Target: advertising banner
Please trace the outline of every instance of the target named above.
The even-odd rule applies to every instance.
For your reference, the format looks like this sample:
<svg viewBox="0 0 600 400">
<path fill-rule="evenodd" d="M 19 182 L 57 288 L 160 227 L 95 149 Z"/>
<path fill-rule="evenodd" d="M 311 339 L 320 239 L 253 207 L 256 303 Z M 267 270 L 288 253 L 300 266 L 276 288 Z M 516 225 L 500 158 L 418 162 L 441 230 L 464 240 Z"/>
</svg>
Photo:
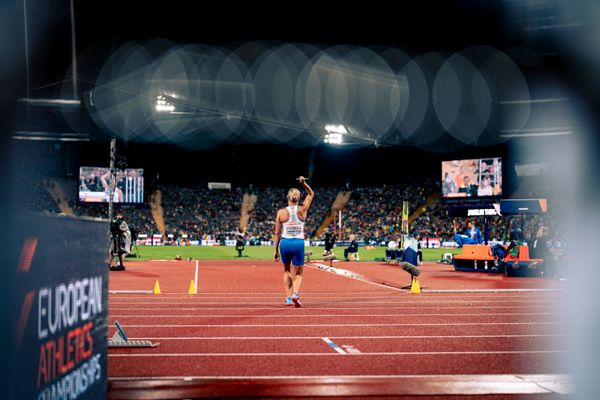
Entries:
<svg viewBox="0 0 600 400">
<path fill-rule="evenodd" d="M 10 323 L 13 334 L 11 361 L 11 385 L 9 398 L 46 400 L 55 399 L 105 399 L 107 395 L 107 339 L 108 275 L 107 262 L 109 238 L 108 221 L 53 216 L 14 217 L 10 262 L 5 268 L 11 282 L 10 297 Z"/>
</svg>

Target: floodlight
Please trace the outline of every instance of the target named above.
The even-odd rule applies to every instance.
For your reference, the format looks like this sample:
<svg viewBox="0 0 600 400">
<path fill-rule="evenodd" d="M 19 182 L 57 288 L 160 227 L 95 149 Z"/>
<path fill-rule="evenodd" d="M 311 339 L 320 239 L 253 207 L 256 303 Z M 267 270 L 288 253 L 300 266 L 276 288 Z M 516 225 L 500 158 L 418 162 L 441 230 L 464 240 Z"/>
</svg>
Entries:
<svg viewBox="0 0 600 400">
<path fill-rule="evenodd" d="M 343 140 L 343 135 L 340 133 L 329 133 L 325 135 L 324 141 L 325 143 L 334 144 L 342 144 Z"/>
<path fill-rule="evenodd" d="M 175 110 L 175 106 L 169 102 L 167 101 L 166 97 L 161 94 L 157 96 L 156 104 L 155 107 L 156 111 L 161 112 L 172 112 Z"/>
<path fill-rule="evenodd" d="M 345 134 L 349 133 L 348 132 L 344 126 L 345 125 L 336 125 L 330 124 L 325 126 L 325 130 L 330 133 Z"/>
</svg>

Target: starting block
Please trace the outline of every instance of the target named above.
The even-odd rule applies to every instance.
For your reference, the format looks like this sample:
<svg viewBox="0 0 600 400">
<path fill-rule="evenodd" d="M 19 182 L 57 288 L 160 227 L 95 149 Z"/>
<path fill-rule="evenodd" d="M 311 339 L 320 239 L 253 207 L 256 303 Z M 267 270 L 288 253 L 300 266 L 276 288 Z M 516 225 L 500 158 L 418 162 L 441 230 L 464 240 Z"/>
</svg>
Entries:
<svg viewBox="0 0 600 400">
<path fill-rule="evenodd" d="M 108 348 L 150 348 L 157 347 L 160 343 L 153 343 L 147 340 L 130 340 L 124 331 L 122 327 L 118 321 L 115 321 L 115 325 L 117 330 L 111 339 L 108 340 Z"/>
</svg>

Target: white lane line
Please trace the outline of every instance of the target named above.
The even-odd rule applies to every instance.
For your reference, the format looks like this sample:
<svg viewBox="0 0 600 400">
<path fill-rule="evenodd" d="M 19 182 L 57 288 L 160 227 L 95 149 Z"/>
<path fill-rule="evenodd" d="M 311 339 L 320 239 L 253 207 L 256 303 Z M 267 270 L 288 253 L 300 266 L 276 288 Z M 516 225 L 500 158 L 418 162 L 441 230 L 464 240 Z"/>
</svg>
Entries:
<svg viewBox="0 0 600 400">
<path fill-rule="evenodd" d="M 463 293 L 438 293 L 434 295 L 426 297 L 417 297 L 419 302 L 428 301 L 459 300 L 482 299 L 541 299 L 545 300 L 554 299 L 560 299 L 560 293 L 515 293 L 509 294 L 492 292 L 486 293 L 475 293 L 465 292 Z M 348 292 L 348 293 L 331 296 L 316 294 L 309 294 L 303 297 L 330 299 L 332 300 L 339 299 L 353 299 L 357 298 L 364 299 L 395 298 L 404 301 L 411 301 L 412 298 L 408 298 L 401 293 L 397 292 L 380 292 L 369 295 L 358 295 Z M 199 294 L 199 298 L 206 299 L 218 299 L 239 298 L 250 299 L 273 298 L 281 298 L 281 293 L 275 293 L 259 295 L 250 292 L 246 294 L 242 293 L 238 294 L 222 295 L 211 295 L 204 293 Z M 162 299 L 169 300 L 185 299 L 188 292 L 171 292 L 167 293 L 163 293 Z M 117 294 L 110 297 L 124 300 L 140 298 L 147 300 L 148 296 L 140 294 L 141 295 L 120 296 Z M 137 288 L 109 288 L 110 290 L 127 289 L 139 289 Z"/>
<path fill-rule="evenodd" d="M 196 260 L 195 267 L 195 276 L 194 281 L 195 285 L 194 287 L 196 288 L 196 292 L 199 292 L 198 285 L 198 268 L 199 262 L 200 261 Z"/>
<path fill-rule="evenodd" d="M 346 354 L 346 352 L 338 346 L 332 341 L 328 338 L 324 337 L 320 338 L 338 353 L 341 354 Z"/>
<path fill-rule="evenodd" d="M 153 314 L 138 315 L 134 314 L 109 314 L 109 318 L 175 318 L 179 319 L 184 318 L 279 318 L 307 318 L 330 317 L 338 317 L 342 318 L 355 317 L 370 317 L 374 318 L 383 317 L 395 317 L 399 318 L 410 317 L 423 317 L 432 316 L 437 317 L 474 316 L 483 316 L 487 317 L 492 316 L 549 316 L 553 315 L 560 316 L 568 315 L 568 313 L 554 312 L 546 313 L 454 313 L 450 314 L 446 313 L 414 313 L 392 314 L 303 314 L 299 315 L 281 314 L 263 314 L 259 315 L 249 314 L 237 314 L 219 315 L 209 314 L 197 315 L 181 314 L 175 315 Z"/>
<path fill-rule="evenodd" d="M 517 306 L 522 308 L 535 307 L 555 307 L 561 304 L 558 298 L 548 299 L 509 298 L 503 299 L 485 298 L 481 300 L 473 298 L 460 300 L 446 299 L 432 300 L 421 297 L 424 301 L 408 301 L 396 297 L 370 298 L 351 297 L 345 298 L 303 298 L 315 306 L 326 307 L 342 307 L 346 308 L 359 307 L 374 307 L 378 305 L 396 306 L 403 305 L 413 305 L 417 307 L 429 307 L 438 305 L 442 307 L 464 304 L 468 306 L 477 307 L 484 306 L 502 308 L 513 308 Z M 228 297 L 221 300 L 214 298 L 202 298 L 201 293 L 191 298 L 187 292 L 182 298 L 160 298 L 149 293 L 143 297 L 136 299 L 124 295 L 117 299 L 109 295 L 109 304 L 118 306 L 143 305 L 160 307 L 171 306 L 200 306 L 204 307 L 209 306 L 217 307 L 221 305 L 222 307 L 242 304 L 254 306 L 272 306 L 277 305 L 281 302 L 281 296 L 252 300 L 241 297 Z M 526 302 L 531 304 L 523 304 Z"/>
<path fill-rule="evenodd" d="M 375 340 L 379 339 L 384 340 L 396 339 L 400 340 L 407 339 L 487 339 L 510 338 L 555 338 L 566 337 L 569 335 L 563 334 L 525 334 L 521 335 L 426 335 L 420 336 L 414 335 L 392 336 L 331 336 L 328 338 L 345 340 L 348 339 L 366 339 Z M 207 337 L 199 336 L 180 336 L 176 337 L 155 336 L 151 337 L 137 337 L 138 340 L 216 340 L 214 341 L 223 340 L 308 340 L 323 339 L 319 336 L 228 336 Z"/>
<path fill-rule="evenodd" d="M 367 323 L 363 324 L 228 324 L 224 325 L 206 324 L 170 324 L 166 325 L 146 324 L 122 324 L 123 327 L 148 328 L 180 328 L 185 327 L 204 328 L 208 328 L 212 327 L 217 328 L 242 327 L 267 327 L 271 328 L 284 327 L 370 327 L 404 327 L 427 326 L 480 326 L 487 325 L 491 326 L 508 325 L 564 325 L 568 322 L 560 321 L 543 321 L 539 322 L 483 322 L 461 323 L 412 323 L 378 324 Z"/>
<path fill-rule="evenodd" d="M 354 345 L 342 345 L 342 347 L 347 353 L 352 354 L 361 353 L 361 351 L 353 346 Z"/>
<path fill-rule="evenodd" d="M 441 375 L 431 374 L 411 375 L 391 374 L 385 375 L 380 375 L 247 375 L 225 376 L 220 375 L 180 376 L 154 376 L 150 377 L 146 376 L 128 377 L 109 377 L 110 380 L 119 380 L 123 381 L 136 380 L 163 380 L 194 379 L 236 380 L 240 379 L 247 380 L 256 380 L 260 379 L 271 380 L 287 379 L 300 380 L 312 379 L 316 378 L 323 379 L 386 379 L 395 378 L 416 379 L 429 379 L 432 381 L 441 380 L 445 381 L 456 380 L 464 380 L 468 382 L 476 382 L 480 381 L 493 382 L 509 381 L 520 382 L 524 380 L 533 382 L 552 381 L 559 382 L 573 380 L 573 375 L 563 374 L 520 374 L 516 375 L 508 374 L 474 374 L 470 375 L 464 374 L 445 374 Z"/>
<path fill-rule="evenodd" d="M 349 292 L 348 291 L 342 292 L 332 292 L 328 291 L 326 292 L 301 292 L 305 295 L 320 295 L 327 296 L 350 295 L 373 295 L 371 294 L 381 295 L 381 292 L 377 291 Z M 202 295 L 206 296 L 221 295 L 227 296 L 236 295 L 246 296 L 277 295 L 273 292 L 207 292 Z M 167 292 L 166 296 L 173 295 L 168 293 Z"/>
<path fill-rule="evenodd" d="M 531 307 L 556 307 L 561 304 L 556 300 L 547 301 L 530 299 L 516 300 L 469 300 L 457 301 L 449 300 L 414 302 L 407 301 L 352 299 L 337 300 L 317 299 L 304 299 L 315 307 L 344 308 L 350 309 L 355 308 L 394 307 L 398 308 L 402 306 L 421 307 L 442 307 L 446 308 L 459 306 L 480 307 L 526 308 Z M 116 301 L 109 299 L 109 305 L 131 307 L 137 306 L 172 307 L 206 307 L 210 306 L 218 308 L 237 306 L 239 308 L 273 307 L 282 304 L 281 297 L 260 301 L 249 301 L 242 298 L 219 301 L 190 297 L 185 301 L 168 301 L 157 299 L 148 295 L 147 301 L 128 301 L 124 298 Z M 498 302 L 502 302 L 503 306 L 497 306 Z"/>
<path fill-rule="evenodd" d="M 440 293 L 424 298 L 418 297 L 418 301 L 437 301 L 449 299 L 531 299 L 537 298 L 544 299 L 559 299 L 562 293 L 537 293 L 531 292 L 517 293 L 505 293 L 491 292 L 487 293 L 454 292 L 450 293 Z M 401 293 L 380 292 L 372 293 L 369 295 L 356 295 L 350 292 L 336 294 L 332 296 L 314 293 L 301 293 L 305 297 L 330 299 L 379 298 L 389 298 L 393 297 L 405 301 L 412 301 Z M 279 298 L 283 295 L 280 293 L 272 293 L 260 295 L 251 292 L 247 293 L 232 293 L 228 295 L 212 295 L 209 293 L 200 293 L 200 298 L 213 299 L 223 299 L 240 298 L 240 297 L 252 299 L 271 298 Z M 156 298 L 169 299 L 185 298 L 186 292 L 167 292 Z M 117 294 L 110 297 L 123 299 L 148 298 L 148 296 L 139 295 L 121 296 Z M 139 289 L 137 288 L 109 288 L 109 290 L 130 289 Z"/>
<path fill-rule="evenodd" d="M 331 267 L 327 265 L 314 262 L 305 264 L 312 268 L 328 272 L 337 275 L 367 283 L 380 287 L 406 293 L 410 293 L 410 290 L 399 288 L 391 285 L 391 283 L 383 281 L 384 283 L 372 282 L 366 279 L 360 273 L 350 270 L 335 267 Z M 567 291 L 567 289 L 558 289 L 548 288 L 538 289 L 534 288 L 530 289 L 526 288 L 522 289 L 465 289 L 433 290 L 429 290 L 425 288 L 421 292 L 430 293 L 471 293 L 475 292 L 484 293 L 537 293 L 541 292 L 550 293 Z"/>
<path fill-rule="evenodd" d="M 383 297 L 390 296 L 390 293 L 378 291 L 369 293 L 356 294 L 353 292 L 348 291 L 343 293 L 301 293 L 306 297 L 323 297 L 327 298 L 338 297 Z M 281 297 L 281 293 L 272 292 L 268 293 L 264 293 L 248 292 L 244 293 L 238 292 L 215 294 L 207 292 L 203 292 L 202 297 L 220 298 L 237 297 L 253 298 L 270 297 Z M 184 294 L 182 293 L 168 292 L 163 295 L 171 297 Z M 134 297 L 133 295 L 128 297 Z"/>
<path fill-rule="evenodd" d="M 569 290 L 565 288 L 522 288 L 518 289 L 423 289 L 422 292 L 433 293 L 557 293 L 568 292 Z"/>
<path fill-rule="evenodd" d="M 505 294 L 501 292 L 496 292 L 494 288 L 489 291 L 484 292 L 454 291 L 444 292 L 442 288 L 432 293 L 441 293 L 474 294 L 467 298 L 488 298 L 491 296 L 495 299 L 525 298 L 538 297 L 557 298 L 554 291 L 547 294 L 543 292 L 516 292 L 509 294 Z M 336 293 L 302 293 L 303 297 L 318 298 L 355 298 L 359 297 L 370 298 L 387 298 L 391 295 L 401 295 L 397 293 L 392 294 L 387 292 L 383 293 L 378 291 L 370 293 L 356 293 L 352 292 Z M 230 298 L 234 297 L 253 298 L 280 298 L 282 294 L 276 293 L 257 293 L 253 292 L 243 293 L 233 292 L 231 293 L 216 294 L 206 293 L 199 293 L 199 297 L 204 298 Z M 189 293 L 185 292 L 171 293 L 162 293 L 162 297 L 180 297 L 184 298 Z M 464 298 L 468 296 L 433 296 L 428 299 Z M 123 299 L 146 298 L 149 296 L 123 296 Z M 134 289 L 133 294 L 138 293 L 144 293 L 147 291 L 135 291 Z M 122 290 L 114 289 L 109 289 L 118 292 Z M 478 289 L 469 289 L 473 291 Z M 480 289 L 484 291 L 489 289 Z M 119 296 L 112 296 L 116 298 Z"/>
<path fill-rule="evenodd" d="M 255 305 L 270 305 L 274 302 L 262 301 L 253 302 L 249 301 L 245 301 L 241 298 L 228 301 L 212 302 L 214 301 L 204 301 L 200 298 L 189 299 L 189 301 L 169 302 L 163 301 L 156 299 L 158 301 L 144 301 L 136 302 L 128 301 L 125 297 L 122 301 L 109 301 L 110 304 L 121 305 L 141 305 L 145 304 L 150 305 L 210 305 L 225 305 L 223 304 L 239 305 L 242 300 L 244 304 Z M 490 304 L 492 305 L 497 303 L 497 299 L 489 300 L 473 300 L 469 299 L 461 300 L 447 300 L 443 299 L 434 301 L 377 301 L 362 299 L 352 299 L 351 303 L 358 302 L 365 303 L 386 304 L 409 305 L 440 304 L 457 303 L 466 305 L 481 304 Z M 513 304 L 517 306 L 523 306 L 523 302 L 518 300 L 507 300 L 503 304 Z M 533 300 L 526 300 L 530 303 L 544 303 L 557 304 L 557 301 Z M 343 301 L 337 301 L 332 303 L 342 305 L 347 303 Z"/>
<path fill-rule="evenodd" d="M 337 356 L 337 354 L 331 353 L 324 353 L 304 352 L 292 353 L 288 352 L 284 353 L 266 353 L 263 352 L 259 353 L 145 353 L 113 354 L 109 353 L 108 357 L 241 357 L 264 356 Z M 520 351 L 516 350 L 514 351 L 479 351 L 431 352 L 379 352 L 357 353 L 344 353 L 344 355 L 357 356 L 391 356 L 432 355 L 465 355 L 520 354 L 552 354 L 567 353 L 569 350 L 526 350 Z"/>
<path fill-rule="evenodd" d="M 142 293 L 147 294 L 153 294 L 153 291 L 151 290 L 109 290 L 109 294 L 138 294 Z M 128 298 L 131 298 L 135 296 L 132 296 Z"/>
<path fill-rule="evenodd" d="M 192 311 L 209 310 L 246 310 L 249 308 L 233 307 L 199 307 L 195 306 L 189 307 L 145 307 L 123 306 L 110 306 L 111 310 L 184 310 Z M 382 307 L 319 307 L 301 308 L 294 311 L 300 312 L 307 312 L 315 310 L 338 310 L 342 311 L 349 310 L 399 310 L 406 310 L 406 307 L 389 307 L 386 306 Z M 463 306 L 416 306 L 411 309 L 462 309 L 466 307 L 470 309 L 479 309 L 492 310 L 507 309 L 514 310 L 516 306 L 481 306 L 473 307 L 469 305 Z M 282 306 L 273 306 L 271 307 L 255 307 L 251 309 L 252 311 L 261 310 L 283 310 Z M 554 305 L 529 305 L 520 307 L 521 309 L 528 308 L 545 308 L 556 309 Z M 341 315 L 354 315 L 352 314 L 338 314 Z"/>
<path fill-rule="evenodd" d="M 389 289 L 394 291 L 406 293 L 410 293 L 410 290 L 402 289 L 379 283 L 369 281 L 365 279 L 359 274 L 352 271 L 334 267 L 330 267 L 324 264 L 314 263 L 307 263 L 306 266 L 316 270 L 324 271 L 325 272 L 351 279 L 377 286 L 378 287 Z"/>
</svg>

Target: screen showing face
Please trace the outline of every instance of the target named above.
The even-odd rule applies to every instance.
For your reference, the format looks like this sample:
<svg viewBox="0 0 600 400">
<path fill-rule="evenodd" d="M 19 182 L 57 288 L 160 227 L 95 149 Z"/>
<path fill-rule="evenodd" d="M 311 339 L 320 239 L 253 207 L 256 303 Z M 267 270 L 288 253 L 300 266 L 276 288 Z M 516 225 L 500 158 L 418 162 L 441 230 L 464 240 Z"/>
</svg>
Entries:
<svg viewBox="0 0 600 400">
<path fill-rule="evenodd" d="M 446 198 L 475 197 L 502 196 L 502 161 L 500 157 L 492 157 L 490 158 L 444 161 L 442 163 L 442 195 Z"/>
<path fill-rule="evenodd" d="M 99 167 L 80 167 L 79 186 L 79 200 L 82 202 L 108 202 L 110 194 L 110 172 L 109 168 Z M 143 169 L 126 169 L 124 170 L 117 170 L 116 177 L 116 183 L 113 195 L 113 202 L 118 203 L 143 203 L 144 199 L 144 186 Z"/>
</svg>

